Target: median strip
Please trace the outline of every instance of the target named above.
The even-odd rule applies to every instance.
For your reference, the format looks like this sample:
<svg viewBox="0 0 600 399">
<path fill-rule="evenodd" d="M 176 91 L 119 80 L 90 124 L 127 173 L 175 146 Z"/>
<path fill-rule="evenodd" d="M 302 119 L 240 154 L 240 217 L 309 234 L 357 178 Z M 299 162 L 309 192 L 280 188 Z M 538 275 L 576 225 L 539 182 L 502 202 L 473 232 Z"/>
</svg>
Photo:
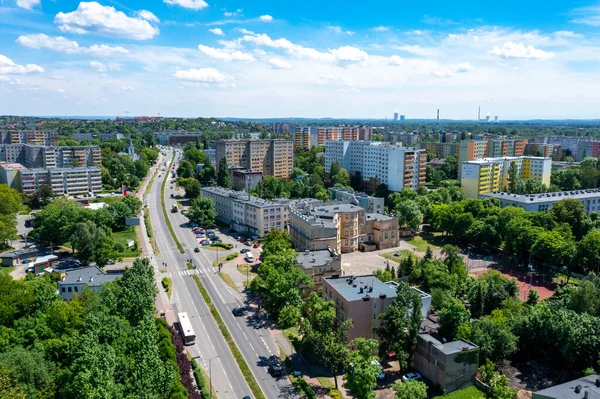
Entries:
<svg viewBox="0 0 600 399">
<path fill-rule="evenodd" d="M 161 188 L 161 204 L 163 213 L 167 227 L 170 233 L 172 238 L 175 243 L 181 254 L 186 254 L 181 244 L 176 235 L 169 219 L 164 198 L 165 186 L 171 169 L 174 162 L 175 154 L 173 157 L 167 171 L 166 171 L 164 179 Z"/>
<path fill-rule="evenodd" d="M 253 394 L 256 399 L 266 399 L 259 385 L 242 355 L 220 315 L 217 309 L 197 274 L 193 276 L 193 278 L 200 292 L 219 328 L 221 333 L 232 353 L 241 371 Z"/>
</svg>

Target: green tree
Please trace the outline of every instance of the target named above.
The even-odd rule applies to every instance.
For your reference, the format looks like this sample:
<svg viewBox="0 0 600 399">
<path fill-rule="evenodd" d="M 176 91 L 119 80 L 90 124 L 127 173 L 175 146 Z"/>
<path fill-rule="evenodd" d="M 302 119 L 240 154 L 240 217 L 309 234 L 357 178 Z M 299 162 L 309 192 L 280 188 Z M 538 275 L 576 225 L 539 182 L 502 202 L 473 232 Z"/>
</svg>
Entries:
<svg viewBox="0 0 600 399">
<path fill-rule="evenodd" d="M 459 326 L 468 322 L 470 318 L 469 312 L 461 301 L 457 299 L 452 299 L 443 304 L 442 309 L 438 312 L 439 332 L 440 336 L 452 341 L 455 337 Z"/>
<path fill-rule="evenodd" d="M 52 189 L 49 185 L 43 185 L 36 191 L 32 195 L 30 199 L 31 206 L 34 208 L 40 208 L 46 206 L 55 195 Z"/>
<path fill-rule="evenodd" d="M 588 231 L 590 227 L 589 221 L 589 217 L 585 211 L 584 205 L 579 200 L 573 199 L 565 199 L 555 203 L 549 210 L 548 212 L 552 217 L 556 223 L 563 223 L 568 225 L 571 227 L 573 234 L 577 240 L 580 240 Z"/>
<path fill-rule="evenodd" d="M 534 306 L 539 302 L 540 296 L 537 290 L 531 289 L 528 294 L 527 304 Z"/>
<path fill-rule="evenodd" d="M 214 203 L 212 199 L 199 197 L 191 200 L 191 205 L 188 211 L 187 216 L 190 221 L 204 228 L 208 228 L 212 226 L 215 222 L 217 215 L 217 213 L 214 208 Z"/>
<path fill-rule="evenodd" d="M 508 174 L 508 192 L 513 193 L 517 190 L 516 189 L 518 181 L 518 168 L 517 163 L 516 161 L 512 161 L 509 167 Z"/>
<path fill-rule="evenodd" d="M 89 220 L 87 221 L 78 223 L 75 227 L 73 234 L 70 240 L 74 250 L 76 250 L 79 261 L 83 265 L 87 265 L 94 255 L 97 247 L 101 245 L 106 239 L 106 233 L 102 228 L 98 228 L 94 222 Z"/>
<path fill-rule="evenodd" d="M 418 231 L 420 226 L 423 222 L 424 216 L 416 202 L 412 200 L 403 200 L 396 206 L 395 211 L 398 217 L 399 225 L 411 228 L 414 232 Z"/>
<path fill-rule="evenodd" d="M 412 381 L 394 383 L 393 388 L 396 394 L 396 399 L 427 399 L 427 386 L 423 382 L 414 380 Z"/>
<path fill-rule="evenodd" d="M 0 365 L 0 399 L 25 399 L 27 398 L 23 393 L 16 385 L 13 375 L 12 371 L 7 367 L 1 364 Z"/>
<path fill-rule="evenodd" d="M 352 392 L 353 396 L 359 399 L 375 399 L 375 388 L 377 384 L 377 375 L 381 372 L 376 358 L 373 354 L 377 349 L 377 341 L 370 339 L 358 338 L 349 343 L 351 350 L 349 356 L 348 371 L 344 376 L 345 386 Z"/>
<path fill-rule="evenodd" d="M 225 157 L 221 158 L 219 162 L 219 166 L 217 176 L 217 185 L 221 187 L 227 188 L 231 188 L 231 183 L 229 173 L 229 168 L 227 164 L 227 160 Z"/>
<path fill-rule="evenodd" d="M 465 338 L 475 343 L 480 349 L 480 359 L 490 359 L 495 362 L 498 362 L 509 357 L 517 351 L 517 337 L 512 331 L 507 319 L 502 310 L 494 310 L 491 315 L 483 317 L 480 319 L 473 321 L 470 331 L 470 336 L 458 335 L 457 338 Z"/>
<path fill-rule="evenodd" d="M 183 160 L 182 160 L 178 167 L 176 172 L 178 177 L 183 178 L 190 178 L 194 176 L 196 170 L 195 165 L 194 165 L 189 161 L 185 159 Z"/>
<path fill-rule="evenodd" d="M 335 187 L 351 187 L 350 180 L 350 176 L 349 172 L 345 169 L 344 168 L 340 168 L 340 169 L 337 173 L 337 174 L 332 176 L 332 181 Z"/>
<path fill-rule="evenodd" d="M 200 196 L 201 188 L 199 181 L 195 178 L 180 178 L 177 183 L 180 186 L 184 188 L 185 192 L 185 197 L 189 199 L 196 198 Z"/>
<path fill-rule="evenodd" d="M 458 179 L 458 170 L 459 166 L 458 159 L 456 156 L 451 155 L 446 157 L 443 164 L 440 169 L 442 171 L 446 179 Z"/>
<path fill-rule="evenodd" d="M 577 257 L 580 267 L 586 272 L 595 271 L 597 272 L 600 266 L 600 230 L 592 230 L 581 239 L 577 244 Z"/>
</svg>

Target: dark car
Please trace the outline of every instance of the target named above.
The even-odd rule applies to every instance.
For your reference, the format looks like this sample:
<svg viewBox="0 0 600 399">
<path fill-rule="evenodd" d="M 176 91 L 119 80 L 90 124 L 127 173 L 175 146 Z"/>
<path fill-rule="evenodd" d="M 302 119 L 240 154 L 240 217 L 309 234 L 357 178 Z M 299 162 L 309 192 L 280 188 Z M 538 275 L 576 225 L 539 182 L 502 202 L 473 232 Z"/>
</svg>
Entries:
<svg viewBox="0 0 600 399">
<path fill-rule="evenodd" d="M 245 253 L 250 252 L 250 249 L 244 248 L 241 250 L 240 249 L 240 253 L 243 253 L 241 254 Z"/>
<path fill-rule="evenodd" d="M 195 247 L 194 250 L 194 252 L 199 253 L 197 252 L 201 252 L 200 251 L 199 247 Z"/>
<path fill-rule="evenodd" d="M 232 314 L 235 316 L 241 316 L 245 315 L 246 311 L 246 308 L 244 307 L 239 307 L 241 308 L 236 308 L 232 309 Z"/>
<path fill-rule="evenodd" d="M 281 376 L 283 372 L 283 368 L 280 365 L 276 364 L 271 364 L 273 365 L 269 365 L 268 370 L 269 374 L 270 374 L 274 377 L 279 377 Z"/>
</svg>

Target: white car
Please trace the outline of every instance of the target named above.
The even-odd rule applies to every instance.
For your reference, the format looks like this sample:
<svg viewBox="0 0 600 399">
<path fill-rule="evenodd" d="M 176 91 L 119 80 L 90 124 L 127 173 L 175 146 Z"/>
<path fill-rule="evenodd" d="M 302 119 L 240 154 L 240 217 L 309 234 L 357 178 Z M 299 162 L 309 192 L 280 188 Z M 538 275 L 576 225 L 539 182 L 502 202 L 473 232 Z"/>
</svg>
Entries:
<svg viewBox="0 0 600 399">
<path fill-rule="evenodd" d="M 418 373 L 414 373 L 410 372 L 412 373 L 408 373 L 401 377 L 404 382 L 413 381 L 418 381 L 422 380 L 422 376 Z"/>
</svg>

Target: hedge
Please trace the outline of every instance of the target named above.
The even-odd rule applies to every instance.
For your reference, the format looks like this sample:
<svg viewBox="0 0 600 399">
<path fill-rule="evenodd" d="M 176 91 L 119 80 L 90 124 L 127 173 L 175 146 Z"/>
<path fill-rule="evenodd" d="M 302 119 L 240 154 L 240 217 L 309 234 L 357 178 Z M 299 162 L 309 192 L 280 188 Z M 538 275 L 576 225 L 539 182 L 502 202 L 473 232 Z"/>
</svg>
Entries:
<svg viewBox="0 0 600 399">
<path fill-rule="evenodd" d="M 175 155 L 173 155 L 171 162 L 167 171 L 164 178 L 161 188 L 161 202 L 163 214 L 169 231 L 173 240 L 175 243 L 181 254 L 186 254 L 174 231 L 167 213 L 166 206 L 164 198 L 165 187 L 169 174 L 169 170 L 171 169 L 174 162 Z"/>
</svg>

